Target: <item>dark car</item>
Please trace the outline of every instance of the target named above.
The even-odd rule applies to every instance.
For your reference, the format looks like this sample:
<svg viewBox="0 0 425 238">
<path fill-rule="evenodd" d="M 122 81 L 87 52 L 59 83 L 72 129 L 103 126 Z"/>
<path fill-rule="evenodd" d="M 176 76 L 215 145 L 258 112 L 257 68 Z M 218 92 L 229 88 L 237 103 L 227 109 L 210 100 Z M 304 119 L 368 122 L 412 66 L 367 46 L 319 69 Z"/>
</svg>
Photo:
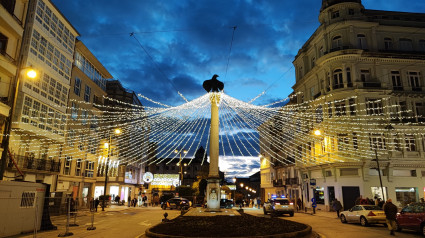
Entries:
<svg viewBox="0 0 425 238">
<path fill-rule="evenodd" d="M 425 203 L 412 203 L 405 207 L 398 213 L 396 218 L 397 230 L 400 231 L 403 229 L 406 229 L 420 231 L 425 237 Z"/>
<path fill-rule="evenodd" d="M 171 209 L 169 210 L 176 209 L 181 210 L 182 208 L 187 209 L 191 206 L 191 202 L 188 199 L 180 197 L 175 197 L 166 201 L 165 203 L 161 204 L 161 208 L 164 210 L 168 208 Z"/>
<path fill-rule="evenodd" d="M 229 209 L 233 207 L 233 201 L 228 199 L 221 199 L 220 202 L 220 208 L 225 208 Z"/>
</svg>

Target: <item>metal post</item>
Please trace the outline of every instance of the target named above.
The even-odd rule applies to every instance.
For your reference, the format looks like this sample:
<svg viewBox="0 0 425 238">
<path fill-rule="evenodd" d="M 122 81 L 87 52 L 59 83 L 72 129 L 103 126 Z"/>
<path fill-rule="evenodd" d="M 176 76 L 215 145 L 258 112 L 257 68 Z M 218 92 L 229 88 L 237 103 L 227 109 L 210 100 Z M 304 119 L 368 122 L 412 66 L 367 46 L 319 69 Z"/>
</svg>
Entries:
<svg viewBox="0 0 425 238">
<path fill-rule="evenodd" d="M 108 175 L 109 165 L 110 155 L 111 139 L 112 135 L 109 131 L 109 142 L 107 150 L 107 159 L 105 175 L 104 191 L 102 203 L 102 211 L 104 211 L 105 207 L 106 194 L 108 179 Z"/>
<path fill-rule="evenodd" d="M 383 198 L 384 202 L 385 200 L 385 195 L 384 193 L 382 181 L 380 168 L 379 163 L 377 152 L 377 149 L 375 149 L 375 154 L 377 166 L 378 174 L 380 182 L 381 190 Z"/>
<path fill-rule="evenodd" d="M 35 213 L 34 226 L 34 230 L 33 237 L 37 237 L 38 220 L 38 207 L 37 200 L 37 196 L 36 194 L 34 202 L 35 204 Z"/>
<path fill-rule="evenodd" d="M 71 200 L 70 202 L 71 197 L 69 197 L 68 200 L 68 207 L 67 216 L 66 229 L 65 233 L 62 233 L 57 236 L 60 237 L 64 237 L 71 236 L 74 234 L 71 232 L 69 232 L 69 228 L 70 214 L 70 208 Z"/>
<path fill-rule="evenodd" d="M 181 150 L 179 154 L 180 156 L 179 164 L 180 166 L 180 186 L 183 186 L 183 170 L 182 163 L 182 159 Z"/>
</svg>

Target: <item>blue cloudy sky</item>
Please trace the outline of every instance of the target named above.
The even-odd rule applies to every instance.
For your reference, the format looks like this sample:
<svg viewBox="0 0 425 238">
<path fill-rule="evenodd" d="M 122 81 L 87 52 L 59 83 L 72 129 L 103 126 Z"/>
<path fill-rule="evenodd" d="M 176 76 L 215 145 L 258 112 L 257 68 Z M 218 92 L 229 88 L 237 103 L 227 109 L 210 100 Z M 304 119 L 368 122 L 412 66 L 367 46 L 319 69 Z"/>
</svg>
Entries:
<svg viewBox="0 0 425 238">
<path fill-rule="evenodd" d="M 185 102 L 176 93 L 177 89 L 189 100 L 203 95 L 202 82 L 215 74 L 221 75 L 219 79 L 225 83 L 225 94 L 247 102 L 265 90 L 266 94 L 254 102 L 261 105 L 284 98 L 292 92 L 291 87 L 294 83 L 294 70 L 292 62 L 299 49 L 319 25 L 318 18 L 321 0 L 173 0 L 97 0 L 51 0 L 82 36 L 78 37 L 94 54 L 116 79 L 120 80 L 125 87 L 160 102 L 171 105 L 178 105 Z M 363 0 L 363 5 L 368 9 L 415 12 L 425 12 L 425 5 L 422 0 Z M 247 167 L 252 171 L 258 170 L 258 161 Z M 149 103 L 142 100 L 145 105 Z"/>
</svg>

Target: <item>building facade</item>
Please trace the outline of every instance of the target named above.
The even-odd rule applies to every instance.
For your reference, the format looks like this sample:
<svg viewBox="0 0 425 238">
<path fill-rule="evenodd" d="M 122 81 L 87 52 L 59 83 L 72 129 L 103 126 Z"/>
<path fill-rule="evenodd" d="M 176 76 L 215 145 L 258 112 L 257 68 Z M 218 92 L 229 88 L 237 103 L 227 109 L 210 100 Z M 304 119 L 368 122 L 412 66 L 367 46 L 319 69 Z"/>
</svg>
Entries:
<svg viewBox="0 0 425 238">
<path fill-rule="evenodd" d="M 278 134 L 274 133 L 277 124 L 272 121 L 264 127 L 263 138 L 271 138 L 280 134 L 283 140 L 274 152 L 272 145 L 262 147 L 264 159 L 273 161 L 273 156 L 285 164 L 285 169 L 278 170 L 272 166 L 264 166 L 265 187 L 270 188 L 273 180 L 278 179 L 279 172 L 285 176 L 284 192 L 286 196 L 290 191 L 302 197 L 307 205 L 313 197 L 320 208 L 329 210 L 331 202 L 336 198 L 342 201 L 345 210 L 351 208 L 359 196 L 384 199 L 392 198 L 399 207 L 424 197 L 425 189 L 424 143 L 425 89 L 425 34 L 422 30 L 425 26 L 425 14 L 371 10 L 365 9 L 360 0 L 323 0 L 319 16 L 320 26 L 298 52 L 293 63 L 296 71 L 296 82 L 293 88 L 295 98 L 282 110 L 284 129 L 278 129 Z"/>
<path fill-rule="evenodd" d="M 25 21 L 22 47 L 19 52 L 19 58 L 18 67 L 20 71 L 29 67 L 34 68 L 37 72 L 37 77 L 31 80 L 23 74 L 18 74 L 19 84 L 14 113 L 11 121 L 13 121 L 9 148 L 13 157 L 9 160 L 8 169 L 5 173 L 7 177 L 13 178 L 18 174 L 11 160 L 16 162 L 19 168 L 24 171 L 24 181 L 44 182 L 52 185 L 56 184 L 61 162 L 61 154 L 65 140 L 66 123 L 67 119 L 66 110 L 68 99 L 75 42 L 78 33 L 74 28 L 50 1 L 40 0 L 30 0 L 28 4 L 28 9 Z"/>
</svg>

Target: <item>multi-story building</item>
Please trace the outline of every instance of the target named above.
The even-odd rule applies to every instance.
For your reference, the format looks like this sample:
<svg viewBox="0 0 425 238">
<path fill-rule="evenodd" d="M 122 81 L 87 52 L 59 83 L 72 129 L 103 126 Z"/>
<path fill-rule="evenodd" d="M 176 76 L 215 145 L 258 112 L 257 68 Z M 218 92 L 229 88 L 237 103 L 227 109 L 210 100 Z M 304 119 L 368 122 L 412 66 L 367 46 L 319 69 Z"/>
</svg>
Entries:
<svg viewBox="0 0 425 238">
<path fill-rule="evenodd" d="M 63 145 L 65 141 L 66 121 L 66 107 L 68 99 L 75 42 L 78 33 L 74 28 L 51 2 L 46 0 L 29 0 L 23 36 L 23 42 L 19 58 L 19 70 L 32 66 L 38 73 L 36 79 L 32 80 L 19 73 L 19 87 L 12 120 L 13 122 L 9 148 L 18 167 L 24 171 L 24 180 L 42 182 L 52 185 L 56 184 L 61 162 Z M 6 173 L 8 177 L 15 177 L 16 171 L 11 163 L 11 165 Z M 55 191 L 54 186 L 50 190 Z"/>
<path fill-rule="evenodd" d="M 423 197 L 425 192 L 425 154 L 424 150 L 425 82 L 425 34 L 422 30 L 425 26 L 425 14 L 372 10 L 365 9 L 360 0 L 323 0 L 319 16 L 320 25 L 310 38 L 299 51 L 293 63 L 296 70 L 296 82 L 293 88 L 295 97 L 293 102 L 283 108 L 281 113 L 286 131 L 280 130 L 284 140 L 277 145 L 280 156 L 268 146 L 262 147 L 266 161 L 273 156 L 284 162 L 292 158 L 294 162 L 295 173 L 291 175 L 285 174 L 286 178 L 297 178 L 292 184 L 298 186 L 298 192 L 306 203 L 314 197 L 321 209 L 327 209 L 335 198 L 341 199 L 345 209 L 349 209 L 360 195 L 371 198 L 391 198 L 400 206 L 416 201 Z M 276 170 L 271 166 L 265 166 L 270 172 L 269 185 L 275 177 Z M 264 126 L 266 137 L 273 138 L 272 128 Z M 284 185 L 284 193 L 288 194 L 288 184 Z"/>
<path fill-rule="evenodd" d="M 58 179 L 56 191 L 72 192 L 75 199 L 79 200 L 78 204 L 82 206 L 86 205 L 90 198 L 94 198 L 95 187 L 97 175 L 103 175 L 103 167 L 98 164 L 105 156 L 105 150 L 101 138 L 104 138 L 99 123 L 102 118 L 103 112 L 103 99 L 106 94 L 106 80 L 113 77 L 108 71 L 81 41 L 76 40 L 75 46 L 74 63 L 71 76 L 71 89 L 69 94 L 68 109 L 67 113 L 68 117 L 66 140 L 62 150 L 63 164 Z M 112 163 L 109 173 L 111 177 L 117 172 L 112 166 L 117 163 Z M 103 194 L 103 186 L 100 193 Z M 110 161 L 115 161 L 115 157 Z"/>
<path fill-rule="evenodd" d="M 128 197 L 135 197 L 142 193 L 142 173 L 139 161 L 147 155 L 149 127 L 146 122 L 147 118 L 143 106 L 135 93 L 124 88 L 118 80 L 107 80 L 106 87 L 107 98 L 105 98 L 105 105 L 109 107 L 105 113 L 113 117 L 118 116 L 115 120 L 109 120 L 104 126 L 120 128 L 126 136 L 122 138 L 117 139 L 117 155 L 120 161 L 118 170 L 122 172 L 117 178 L 111 177 L 110 181 L 110 185 L 107 189 L 115 190 L 119 191 L 119 195 L 121 199 L 127 201 Z M 97 187 L 101 187 L 102 183 L 99 177 Z"/>
<path fill-rule="evenodd" d="M 0 143 L 3 143 L 3 135 L 8 133 L 6 126 L 8 126 L 10 111 L 13 103 L 14 91 L 16 80 L 16 76 L 18 68 L 19 52 L 21 47 L 24 28 L 23 22 L 25 21 L 27 6 L 24 1 L 1 1 L 0 4 L 0 132 Z M 6 163 L 0 163 L 3 166 L 0 170 L 4 170 L 6 166 Z M 0 154 L 2 154 L 4 145 L 0 146 Z"/>
</svg>

